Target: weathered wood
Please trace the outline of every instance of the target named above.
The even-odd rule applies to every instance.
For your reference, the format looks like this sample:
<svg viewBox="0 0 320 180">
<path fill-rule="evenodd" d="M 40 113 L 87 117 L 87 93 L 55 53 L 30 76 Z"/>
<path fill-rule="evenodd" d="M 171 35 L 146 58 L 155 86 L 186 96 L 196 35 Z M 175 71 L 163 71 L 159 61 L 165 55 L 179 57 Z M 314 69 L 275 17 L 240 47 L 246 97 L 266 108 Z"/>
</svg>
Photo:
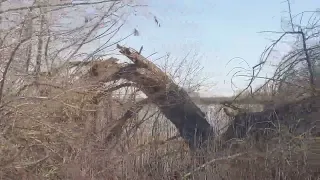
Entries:
<svg viewBox="0 0 320 180">
<path fill-rule="evenodd" d="M 108 82 L 123 79 L 133 82 L 132 85 L 138 88 L 145 93 L 150 101 L 159 107 L 164 116 L 172 122 L 178 130 L 180 134 L 189 145 L 191 149 L 196 149 L 202 146 L 209 139 L 214 137 L 213 129 L 207 120 L 205 115 L 197 105 L 192 100 L 186 91 L 177 85 L 161 70 L 151 62 L 134 50 L 129 48 L 123 47 L 118 45 L 120 52 L 131 60 L 134 64 L 121 64 L 111 63 L 114 69 L 110 70 L 110 63 L 101 62 L 97 63 L 93 66 L 91 75 L 99 78 L 98 82 Z M 265 136 L 265 132 L 277 130 L 279 124 L 289 127 L 293 133 L 304 133 L 309 129 L 311 134 L 319 136 L 319 105 L 320 101 L 319 97 L 313 97 L 301 101 L 279 106 L 274 109 L 266 110 L 262 112 L 253 112 L 241 113 L 235 116 L 232 124 L 227 129 L 225 133 L 221 135 L 223 140 L 229 140 L 233 138 L 243 138 L 249 135 L 257 135 Z M 295 121 L 299 119 L 299 124 Z"/>
<path fill-rule="evenodd" d="M 132 85 L 138 88 L 147 95 L 148 99 L 158 107 L 167 119 L 169 119 L 175 126 L 184 140 L 188 143 L 191 149 L 197 149 L 210 137 L 212 137 L 213 129 L 206 119 L 205 115 L 197 105 L 192 101 L 187 92 L 174 83 L 166 74 L 152 63 L 142 56 L 136 51 L 131 49 L 119 46 L 120 52 L 131 60 L 135 64 L 121 64 L 109 63 L 106 61 L 96 62 L 91 69 L 89 73 L 95 83 L 97 83 L 97 78 L 99 82 L 109 82 L 122 79 L 132 82 Z"/>
<path fill-rule="evenodd" d="M 174 83 L 171 79 L 156 66 L 134 50 L 120 46 L 118 46 L 121 53 L 129 58 L 134 63 L 123 68 L 113 77 L 116 79 L 123 78 L 134 82 L 139 85 L 139 87 L 148 97 L 153 103 L 157 105 L 167 119 L 169 119 L 175 126 L 178 130 L 180 134 L 187 142 L 192 149 L 198 148 L 212 135 L 213 129 L 206 119 L 205 115 L 201 110 L 190 98 L 187 92 Z M 139 68 L 144 68 L 143 72 L 139 72 Z"/>
</svg>

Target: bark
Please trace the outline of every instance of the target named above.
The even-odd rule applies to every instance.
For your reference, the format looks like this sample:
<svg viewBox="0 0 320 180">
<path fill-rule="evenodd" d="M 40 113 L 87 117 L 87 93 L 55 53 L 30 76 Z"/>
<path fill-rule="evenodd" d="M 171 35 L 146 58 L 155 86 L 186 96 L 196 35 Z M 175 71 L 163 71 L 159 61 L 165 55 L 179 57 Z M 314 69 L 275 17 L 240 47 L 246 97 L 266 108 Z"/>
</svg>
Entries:
<svg viewBox="0 0 320 180">
<path fill-rule="evenodd" d="M 91 70 L 91 75 L 98 77 L 100 82 L 107 82 L 115 80 L 124 79 L 133 82 L 140 90 L 146 94 L 151 102 L 157 105 L 166 118 L 172 122 L 178 130 L 180 134 L 189 145 L 191 149 L 195 149 L 199 148 L 207 141 L 209 137 L 212 137 L 213 129 L 206 119 L 205 115 L 201 110 L 190 98 L 186 91 L 181 88 L 177 85 L 161 70 L 152 63 L 142 56 L 135 50 L 120 46 L 118 46 L 121 53 L 130 59 L 134 63 L 124 66 L 114 66 L 113 71 L 117 68 L 117 72 L 110 76 L 110 73 L 106 72 L 105 68 L 107 63 L 99 64 L 94 65 Z M 108 75 L 104 75 L 104 73 L 108 73 Z"/>
<path fill-rule="evenodd" d="M 214 138 L 214 134 L 213 129 L 206 119 L 205 115 L 197 105 L 192 101 L 187 92 L 174 83 L 168 76 L 151 62 L 142 56 L 138 52 L 133 49 L 123 47 L 118 45 L 120 52 L 131 60 L 133 64 L 116 64 L 114 58 L 109 61 L 100 62 L 93 65 L 90 72 L 91 76 L 98 77 L 98 82 L 108 82 L 121 79 L 125 79 L 132 82 L 132 84 L 146 94 L 151 102 L 157 105 L 166 118 L 172 122 L 178 130 L 183 139 L 187 142 L 192 150 L 198 149 L 204 146 L 209 139 Z M 235 138 L 243 138 L 249 135 L 262 137 L 266 137 L 269 131 L 279 130 L 280 124 L 289 127 L 290 131 L 296 134 L 309 132 L 313 135 L 319 136 L 319 115 L 320 97 L 313 97 L 304 100 L 279 106 L 274 109 L 265 110 L 261 112 L 241 113 L 235 116 L 232 123 L 222 135 L 222 139 L 226 141 Z"/>
</svg>

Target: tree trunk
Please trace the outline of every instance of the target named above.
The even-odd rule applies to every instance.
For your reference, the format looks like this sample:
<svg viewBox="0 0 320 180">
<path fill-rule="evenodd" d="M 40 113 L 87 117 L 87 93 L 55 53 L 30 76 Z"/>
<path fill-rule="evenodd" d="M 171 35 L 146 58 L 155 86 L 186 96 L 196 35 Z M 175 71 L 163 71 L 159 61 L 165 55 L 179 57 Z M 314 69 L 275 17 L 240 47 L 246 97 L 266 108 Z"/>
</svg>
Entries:
<svg viewBox="0 0 320 180">
<path fill-rule="evenodd" d="M 117 72 L 110 77 L 103 74 L 111 74 L 107 72 L 113 71 L 109 66 L 102 63 L 94 65 L 91 69 L 91 75 L 99 77 L 100 82 L 102 81 L 107 82 L 115 80 L 124 79 L 135 83 L 138 88 L 147 95 L 149 100 L 153 103 L 157 105 L 167 119 L 169 119 L 175 126 L 178 130 L 180 134 L 189 145 L 191 149 L 197 149 L 212 136 L 213 129 L 206 119 L 205 115 L 201 110 L 190 98 L 186 91 L 181 88 L 177 85 L 164 73 L 152 63 L 135 51 L 135 50 L 120 46 L 118 46 L 121 53 L 129 58 L 134 64 L 130 64 L 123 67 L 119 66 Z M 106 67 L 109 67 L 107 71 Z"/>
<path fill-rule="evenodd" d="M 205 115 L 197 105 L 192 101 L 187 92 L 174 83 L 167 75 L 152 63 L 133 49 L 123 47 L 118 45 L 120 52 L 131 60 L 134 64 L 124 65 L 120 65 L 110 61 L 110 63 L 103 62 L 95 64 L 91 69 L 91 75 L 98 77 L 99 82 L 108 82 L 121 79 L 125 79 L 132 82 L 138 88 L 147 95 L 148 99 L 153 103 L 157 105 L 166 118 L 172 122 L 178 130 L 180 134 L 192 150 L 201 148 L 209 139 L 214 138 L 214 130 L 208 122 Z M 280 106 L 275 109 L 266 110 L 262 112 L 245 113 L 237 114 L 232 124 L 227 128 L 226 132 L 221 135 L 223 140 L 229 140 L 233 138 L 242 138 L 249 134 L 257 133 L 261 137 L 266 136 L 258 131 L 261 130 L 266 133 L 266 129 L 277 129 L 278 124 L 284 125 L 291 128 L 290 132 L 303 133 L 310 129 L 312 135 L 319 135 L 319 121 L 318 123 L 320 98 L 318 97 L 313 97 L 302 101 Z M 296 123 L 295 119 L 300 119 L 299 123 Z M 109 68 L 112 63 L 114 68 Z"/>
</svg>

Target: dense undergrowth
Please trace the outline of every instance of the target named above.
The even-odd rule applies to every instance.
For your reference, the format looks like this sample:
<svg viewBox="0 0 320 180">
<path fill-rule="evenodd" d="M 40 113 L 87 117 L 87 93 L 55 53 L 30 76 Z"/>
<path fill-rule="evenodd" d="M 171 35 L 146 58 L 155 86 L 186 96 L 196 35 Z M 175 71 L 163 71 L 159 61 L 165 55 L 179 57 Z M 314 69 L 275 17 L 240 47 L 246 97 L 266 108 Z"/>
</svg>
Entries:
<svg viewBox="0 0 320 180">
<path fill-rule="evenodd" d="M 176 133 L 170 122 L 166 120 L 156 108 L 147 106 L 120 126 L 121 120 L 127 110 L 134 105 L 133 100 L 112 97 L 108 94 L 104 94 L 100 100 L 94 99 L 99 91 L 89 86 L 75 86 L 71 84 L 66 87 L 53 87 L 46 85 L 24 87 L 17 96 L 12 96 L 10 101 L 1 108 L 1 142 L 0 179 L 160 179 L 225 179 L 302 179 L 315 178 L 319 159 L 313 153 L 319 149 L 319 139 L 305 136 L 292 136 L 286 128 L 281 128 L 274 138 L 263 143 L 254 141 L 251 137 L 239 140 L 233 140 L 227 148 L 219 149 L 219 143 L 214 144 L 214 148 L 207 152 L 191 153 L 181 139 L 177 138 L 168 139 Z M 205 161 L 201 161 L 200 155 L 205 157 Z"/>
</svg>

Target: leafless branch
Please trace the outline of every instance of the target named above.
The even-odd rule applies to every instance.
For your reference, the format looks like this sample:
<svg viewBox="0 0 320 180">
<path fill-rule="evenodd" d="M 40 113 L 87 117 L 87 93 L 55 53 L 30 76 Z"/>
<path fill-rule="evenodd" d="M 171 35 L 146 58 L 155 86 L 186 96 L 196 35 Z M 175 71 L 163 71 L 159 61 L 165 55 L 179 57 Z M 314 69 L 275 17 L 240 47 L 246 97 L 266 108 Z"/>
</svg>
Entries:
<svg viewBox="0 0 320 180">
<path fill-rule="evenodd" d="M 115 2 L 119 2 L 119 0 L 102 0 L 104 1 L 90 2 L 84 2 L 73 4 L 75 3 L 70 2 L 66 3 L 54 4 L 47 5 L 49 4 L 41 5 L 43 4 L 30 6 L 15 8 L 13 8 L 5 10 L 1 10 L 0 13 L 1 14 L 8 12 L 12 12 L 16 11 L 27 10 L 31 8 L 35 9 L 39 8 L 48 7 L 64 7 L 64 8 L 68 7 L 72 7 L 86 5 L 93 5 L 106 3 Z"/>
<path fill-rule="evenodd" d="M 187 179 L 189 177 L 194 173 L 218 161 L 227 160 L 233 159 L 244 155 L 247 153 L 238 153 L 236 154 L 224 157 L 213 159 L 207 162 L 196 168 L 191 172 L 188 173 L 183 176 L 183 179 Z"/>
<path fill-rule="evenodd" d="M 5 85 L 6 76 L 9 70 L 10 66 L 14 59 L 17 51 L 23 43 L 24 43 L 30 39 L 31 38 L 26 38 L 28 39 L 24 39 L 18 43 L 18 44 L 13 50 L 10 55 L 10 59 L 9 60 L 6 64 L 5 70 L 4 71 L 2 75 L 2 78 L 0 82 L 0 104 L 1 102 L 3 97 L 4 83 Z"/>
</svg>

